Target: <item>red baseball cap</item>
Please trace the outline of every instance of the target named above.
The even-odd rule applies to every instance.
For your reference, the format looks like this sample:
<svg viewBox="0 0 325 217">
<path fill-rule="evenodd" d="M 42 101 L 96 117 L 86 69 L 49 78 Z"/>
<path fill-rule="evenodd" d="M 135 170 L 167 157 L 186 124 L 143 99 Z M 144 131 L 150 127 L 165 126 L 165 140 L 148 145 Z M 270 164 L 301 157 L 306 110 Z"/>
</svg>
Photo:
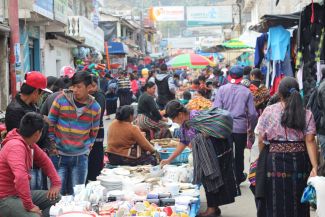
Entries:
<svg viewBox="0 0 325 217">
<path fill-rule="evenodd" d="M 40 89 L 46 92 L 51 93 L 53 92 L 47 88 L 47 78 L 41 73 L 37 71 L 26 72 L 24 83 L 28 85 L 29 86 L 33 87 L 37 89 Z"/>
</svg>

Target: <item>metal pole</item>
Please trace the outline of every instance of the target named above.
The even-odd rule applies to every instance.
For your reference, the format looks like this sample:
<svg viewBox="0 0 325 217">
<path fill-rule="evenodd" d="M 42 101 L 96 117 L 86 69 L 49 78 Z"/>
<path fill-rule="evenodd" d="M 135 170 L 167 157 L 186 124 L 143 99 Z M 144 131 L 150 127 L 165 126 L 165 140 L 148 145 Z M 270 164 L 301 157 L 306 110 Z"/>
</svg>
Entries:
<svg viewBox="0 0 325 217">
<path fill-rule="evenodd" d="M 9 0 L 8 3 L 8 15 L 9 25 L 11 30 L 10 35 L 10 88 L 11 90 L 12 98 L 15 97 L 17 91 L 16 86 L 16 68 L 15 64 L 16 60 L 15 53 L 15 46 L 20 46 L 19 41 L 19 28 L 18 7 L 18 0 Z"/>
</svg>

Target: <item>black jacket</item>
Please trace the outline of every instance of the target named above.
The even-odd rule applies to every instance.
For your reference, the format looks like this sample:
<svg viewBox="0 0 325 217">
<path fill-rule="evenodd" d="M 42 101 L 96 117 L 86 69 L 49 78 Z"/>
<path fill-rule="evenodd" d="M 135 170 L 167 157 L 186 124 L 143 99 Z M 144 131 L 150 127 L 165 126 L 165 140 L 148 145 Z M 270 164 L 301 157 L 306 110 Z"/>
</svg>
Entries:
<svg viewBox="0 0 325 217">
<path fill-rule="evenodd" d="M 35 112 L 39 113 L 40 112 L 37 106 L 35 105 L 28 105 L 23 101 L 21 100 L 20 95 L 21 94 L 17 94 L 14 100 L 11 101 L 6 110 L 5 120 L 5 124 L 8 132 L 15 128 L 19 128 L 20 122 L 24 115 L 29 112 Z M 40 148 L 45 149 L 49 149 L 50 143 L 50 141 L 48 137 L 48 125 L 49 124 L 45 123 L 45 127 L 43 129 L 42 135 L 40 139 L 37 144 L 38 144 Z"/>
<path fill-rule="evenodd" d="M 169 87 L 168 80 L 170 76 L 167 76 L 162 80 L 155 79 L 155 82 L 157 86 L 158 90 L 158 96 L 157 103 L 164 106 L 170 101 L 175 99 L 175 94 L 171 92 Z"/>
<path fill-rule="evenodd" d="M 143 93 L 140 97 L 138 101 L 138 114 L 142 114 L 153 120 L 157 122 L 162 119 L 162 117 L 158 110 L 156 102 L 155 102 L 153 97 L 146 93 Z"/>
</svg>

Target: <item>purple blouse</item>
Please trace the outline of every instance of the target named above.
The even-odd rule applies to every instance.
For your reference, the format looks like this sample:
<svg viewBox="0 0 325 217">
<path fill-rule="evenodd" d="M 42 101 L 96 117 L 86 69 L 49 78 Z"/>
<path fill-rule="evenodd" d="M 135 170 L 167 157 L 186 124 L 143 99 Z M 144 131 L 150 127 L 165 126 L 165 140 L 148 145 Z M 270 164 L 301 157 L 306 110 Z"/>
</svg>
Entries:
<svg viewBox="0 0 325 217">
<path fill-rule="evenodd" d="M 180 130 L 180 142 L 185 145 L 188 146 L 191 142 L 192 138 L 193 140 L 194 138 L 197 133 L 197 131 L 196 130 L 192 128 L 188 128 L 185 126 L 185 122 L 181 125 Z M 190 120 L 195 117 L 199 115 L 199 111 L 191 111 L 190 114 Z"/>
</svg>

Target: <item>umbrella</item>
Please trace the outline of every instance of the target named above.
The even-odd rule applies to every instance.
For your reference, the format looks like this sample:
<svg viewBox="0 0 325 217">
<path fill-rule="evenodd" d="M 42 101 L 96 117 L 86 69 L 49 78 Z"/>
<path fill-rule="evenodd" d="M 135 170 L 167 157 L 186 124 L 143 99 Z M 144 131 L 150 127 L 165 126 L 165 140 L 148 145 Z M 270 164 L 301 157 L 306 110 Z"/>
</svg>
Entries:
<svg viewBox="0 0 325 217">
<path fill-rule="evenodd" d="M 227 48 L 233 49 L 237 49 L 250 48 L 250 46 L 245 44 L 245 43 L 241 41 L 238 39 L 232 39 L 230 40 L 225 42 L 221 45 Z"/>
<path fill-rule="evenodd" d="M 210 66 L 215 66 L 216 64 L 207 58 L 200 55 L 194 54 L 182 54 L 175 57 L 169 61 L 168 60 L 167 65 L 172 67 L 175 68 L 183 67 L 196 68 L 204 68 L 209 65 Z"/>
</svg>

